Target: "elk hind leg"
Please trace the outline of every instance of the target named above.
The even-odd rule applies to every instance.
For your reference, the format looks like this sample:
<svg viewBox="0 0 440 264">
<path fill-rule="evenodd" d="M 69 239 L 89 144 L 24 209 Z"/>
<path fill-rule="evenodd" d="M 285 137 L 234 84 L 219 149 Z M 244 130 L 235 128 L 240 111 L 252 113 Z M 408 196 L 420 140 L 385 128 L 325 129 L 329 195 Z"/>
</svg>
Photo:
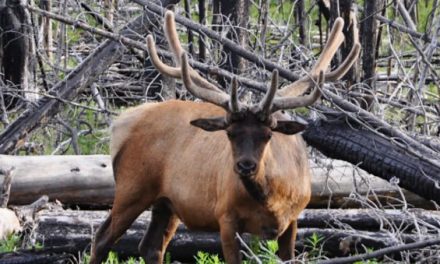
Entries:
<svg viewBox="0 0 440 264">
<path fill-rule="evenodd" d="M 144 259 L 146 263 L 150 264 L 159 263 L 163 263 L 163 259 L 164 253 L 168 244 L 173 236 L 180 222 L 176 215 L 172 211 L 170 207 L 170 202 L 163 200 L 156 202 L 153 208 L 152 213 L 152 218 L 146 234 L 145 235 L 139 245 L 139 250 L 140 254 Z"/>
<path fill-rule="evenodd" d="M 149 203 L 143 203 L 137 199 L 133 199 L 133 196 L 129 195 L 117 195 L 121 192 L 116 191 L 116 196 L 113 208 L 110 214 L 98 230 L 95 236 L 92 246 L 90 264 L 98 264 L 102 262 L 107 255 L 111 247 L 119 237 L 123 235 L 133 222 L 147 207 L 151 205 L 152 201 Z"/>
</svg>

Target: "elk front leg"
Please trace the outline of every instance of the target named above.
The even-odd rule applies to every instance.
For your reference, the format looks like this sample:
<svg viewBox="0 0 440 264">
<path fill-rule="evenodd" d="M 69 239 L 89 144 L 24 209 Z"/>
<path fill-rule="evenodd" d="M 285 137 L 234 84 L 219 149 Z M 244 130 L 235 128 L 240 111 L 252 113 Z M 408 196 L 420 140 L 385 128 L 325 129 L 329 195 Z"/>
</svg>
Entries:
<svg viewBox="0 0 440 264">
<path fill-rule="evenodd" d="M 147 231 L 147 232 L 140 243 L 139 248 L 140 255 L 145 259 L 145 263 L 152 264 L 156 264 L 163 263 L 163 259 L 164 253 L 168 244 L 173 236 L 179 224 L 179 220 L 175 214 L 171 210 L 167 202 L 159 202 L 154 205 L 152 212 L 152 219 Z"/>
<path fill-rule="evenodd" d="M 293 221 L 284 232 L 278 239 L 278 243 L 279 247 L 278 256 L 284 261 L 292 260 L 295 256 L 295 242 L 297 230 L 297 221 Z"/>
<path fill-rule="evenodd" d="M 240 250 L 240 246 L 236 236 L 237 231 L 238 231 L 236 218 L 228 216 L 225 216 L 220 219 L 219 223 L 220 227 L 220 234 L 223 254 L 225 259 L 226 263 L 231 264 L 240 264 L 241 262 Z"/>
</svg>

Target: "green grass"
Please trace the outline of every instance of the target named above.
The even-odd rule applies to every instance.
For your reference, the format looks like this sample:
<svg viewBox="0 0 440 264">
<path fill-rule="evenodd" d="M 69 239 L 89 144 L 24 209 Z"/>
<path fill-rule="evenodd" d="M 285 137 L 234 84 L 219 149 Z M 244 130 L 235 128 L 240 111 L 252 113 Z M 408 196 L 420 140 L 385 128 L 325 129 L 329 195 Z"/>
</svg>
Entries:
<svg viewBox="0 0 440 264">
<path fill-rule="evenodd" d="M 144 260 L 143 259 L 139 257 L 140 258 L 131 257 L 126 260 L 121 260 L 116 252 L 112 251 L 110 251 L 107 258 L 103 263 L 108 264 L 146 264 Z M 84 254 L 78 263 L 81 264 L 86 264 L 90 263 L 90 255 L 88 254 Z M 164 263 L 168 264 L 168 261 Z"/>
<path fill-rule="evenodd" d="M 282 263 L 276 255 L 276 253 L 279 249 L 277 241 L 273 240 L 265 241 L 260 240 L 257 236 L 253 236 L 249 245 L 252 255 L 257 257 L 260 262 L 264 264 L 273 264 Z M 307 261 L 311 261 L 308 263 L 313 263 L 319 259 L 323 259 L 325 253 L 321 249 L 324 239 L 325 238 L 315 233 L 306 239 Z M 0 240 L 0 253 L 13 252 L 19 249 L 22 241 L 18 234 L 11 234 L 4 240 Z M 116 252 L 110 251 L 107 258 L 104 262 L 106 264 L 146 264 L 142 258 L 138 257 L 130 257 L 125 260 L 121 260 Z M 217 255 L 199 251 L 194 258 L 196 264 L 224 264 L 225 262 Z M 90 261 L 90 254 L 81 254 L 78 264 L 88 264 Z M 376 264 L 381 263 L 374 259 L 371 260 L 355 262 L 355 264 Z M 171 264 L 171 255 L 167 252 L 165 256 L 164 264 Z M 242 262 L 244 264 L 254 264 L 258 261 L 244 258 Z M 32 247 L 36 249 L 41 249 L 42 245 L 38 243 Z M 374 250 L 368 247 L 367 252 L 371 252 Z"/>
<path fill-rule="evenodd" d="M 0 240 L 0 253 L 14 252 L 19 249 L 22 245 L 22 239 L 19 234 L 11 234 L 6 237 L 6 239 Z M 31 245 L 25 245 L 24 248 L 29 249 L 42 249 L 43 247 L 40 243 L 36 242 L 35 244 Z"/>
</svg>

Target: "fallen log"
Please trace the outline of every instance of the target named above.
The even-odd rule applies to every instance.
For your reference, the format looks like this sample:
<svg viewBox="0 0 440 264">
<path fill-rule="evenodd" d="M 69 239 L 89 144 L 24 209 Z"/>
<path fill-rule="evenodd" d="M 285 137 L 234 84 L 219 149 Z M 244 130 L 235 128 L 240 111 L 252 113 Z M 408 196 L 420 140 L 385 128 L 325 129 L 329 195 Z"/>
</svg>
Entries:
<svg viewBox="0 0 440 264">
<path fill-rule="evenodd" d="M 440 189 L 439 185 L 440 179 L 440 167 L 416 155 L 408 155 L 408 145 L 401 146 L 399 137 L 392 140 L 379 136 L 371 131 L 357 125 L 353 121 L 348 124 L 344 116 L 339 115 L 334 119 L 329 121 L 321 120 L 310 125 L 303 135 L 307 143 L 317 149 L 329 158 L 339 159 L 347 161 L 353 164 L 358 164 L 359 168 L 363 169 L 379 177 L 388 181 L 394 181 L 403 188 L 413 191 L 426 199 L 440 202 Z"/>
<path fill-rule="evenodd" d="M 389 232 L 375 232 L 354 230 L 333 228 L 329 226 L 324 226 L 316 220 L 309 222 L 311 215 L 324 215 L 328 218 L 337 218 L 341 222 L 345 222 L 344 218 L 351 218 L 353 211 L 348 215 L 342 210 L 318 210 L 311 214 L 308 209 L 299 220 L 299 228 L 296 248 L 300 253 L 311 248 L 306 239 L 315 234 L 323 238 L 321 245 L 327 256 L 342 256 L 366 251 L 364 246 L 371 249 L 377 249 L 401 244 L 400 239 L 406 243 L 435 237 L 435 235 L 424 234 L 419 236 L 406 233 L 400 233 L 398 238 Z M 92 235 L 108 214 L 106 211 L 79 211 L 67 210 L 53 211 L 48 210 L 40 212 L 36 220 L 38 225 L 35 230 L 38 241 L 46 247 L 68 245 L 67 250 L 73 251 L 68 253 L 77 254 L 77 251 L 85 251 L 89 249 Z M 172 258 L 181 261 L 192 261 L 195 254 L 199 251 L 203 251 L 218 254 L 222 253 L 218 233 L 190 231 L 181 225 L 168 248 Z M 143 213 L 115 246 L 114 250 L 123 256 L 138 256 L 137 247 L 150 221 L 150 212 Z M 423 212 L 419 216 L 428 215 L 437 221 L 437 226 L 440 221 L 440 214 L 436 212 Z M 369 215 L 370 221 L 375 221 L 374 212 L 361 212 L 361 215 Z M 400 215 L 406 217 L 404 213 L 392 212 L 385 212 L 386 215 Z M 243 235 L 244 240 L 249 242 L 249 236 Z M 382 216 L 384 220 L 387 216 Z"/>
<path fill-rule="evenodd" d="M 16 156 L 0 155 L 0 168 L 4 170 L 15 167 L 11 188 L 11 193 L 9 203 L 13 205 L 29 204 L 43 195 L 48 195 L 51 201 L 58 200 L 67 205 L 106 206 L 112 205 L 114 191 L 114 182 L 111 164 L 109 156 L 103 155 L 77 156 Z M 312 198 L 308 208 L 345 207 L 359 207 L 361 202 L 368 198 L 375 202 L 379 202 L 383 205 L 390 205 L 397 207 L 406 205 L 398 188 L 383 180 L 356 169 L 350 164 L 338 161 L 332 161 L 319 165 L 312 163 L 313 174 L 312 181 Z M 418 196 L 407 191 L 403 191 L 407 203 L 419 207 L 427 208 L 434 207 L 431 203 Z M 4 175 L 0 174 L 0 182 L 3 182 Z M 359 196 L 354 196 L 355 192 Z"/>
</svg>

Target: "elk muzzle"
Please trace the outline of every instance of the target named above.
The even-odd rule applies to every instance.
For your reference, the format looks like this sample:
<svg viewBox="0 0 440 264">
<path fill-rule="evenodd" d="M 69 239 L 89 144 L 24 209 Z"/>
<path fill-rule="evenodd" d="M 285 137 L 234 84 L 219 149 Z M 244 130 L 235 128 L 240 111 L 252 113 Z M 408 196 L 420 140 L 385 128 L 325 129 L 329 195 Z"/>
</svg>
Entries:
<svg viewBox="0 0 440 264">
<path fill-rule="evenodd" d="M 244 159 L 238 161 L 235 166 L 235 169 L 238 174 L 243 177 L 247 177 L 251 176 L 255 174 L 257 170 L 257 163 L 249 159 Z"/>
</svg>

